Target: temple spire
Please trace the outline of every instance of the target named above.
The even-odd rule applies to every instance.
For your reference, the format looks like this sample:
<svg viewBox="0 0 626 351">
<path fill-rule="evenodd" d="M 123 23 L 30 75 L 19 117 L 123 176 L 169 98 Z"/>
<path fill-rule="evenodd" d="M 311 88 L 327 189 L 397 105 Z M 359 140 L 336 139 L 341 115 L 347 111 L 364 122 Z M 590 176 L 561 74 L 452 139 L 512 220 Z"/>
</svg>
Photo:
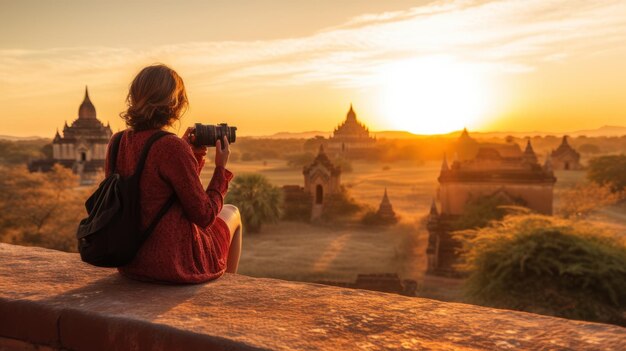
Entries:
<svg viewBox="0 0 626 351">
<path fill-rule="evenodd" d="M 432 200 L 430 211 L 430 215 L 438 215 L 438 212 L 435 199 L 434 197 Z"/>
<path fill-rule="evenodd" d="M 445 172 L 449 171 L 449 165 L 448 167 L 447 156 L 445 152 L 442 163 L 441 170 L 442 173 Z"/>
<path fill-rule="evenodd" d="M 95 108 L 93 104 L 90 100 L 89 94 L 87 85 L 86 87 L 85 85 L 85 92 L 84 99 L 79 108 L 79 119 L 96 119 L 96 112 Z"/>
<path fill-rule="evenodd" d="M 387 191 L 387 187 L 386 188 L 385 186 L 384 193 L 382 201 L 384 203 L 389 203 L 389 201 Z"/>
<path fill-rule="evenodd" d="M 381 224 L 393 224 L 397 222 L 397 218 L 387 194 L 387 189 L 385 186 L 384 194 L 376 214 Z"/>
<path fill-rule="evenodd" d="M 533 149 L 530 138 L 529 140 L 528 138 L 527 143 L 523 157 L 529 163 L 534 164 L 538 162 L 537 156 L 536 155 Z"/>
<path fill-rule="evenodd" d="M 564 135 L 562 139 L 562 145 L 568 145 L 567 135 Z"/>
<path fill-rule="evenodd" d="M 531 144 L 531 140 L 529 139 L 528 138 L 527 143 L 525 150 L 525 153 L 528 154 L 535 154 L 533 148 Z"/>
<path fill-rule="evenodd" d="M 550 153 L 547 154 L 546 159 L 544 165 L 544 170 L 549 173 L 553 173 L 553 171 L 552 158 Z"/>
<path fill-rule="evenodd" d="M 356 120 L 356 114 L 353 108 L 352 102 L 350 105 L 350 108 L 347 114 L 346 120 L 350 120 L 351 119 Z"/>
</svg>

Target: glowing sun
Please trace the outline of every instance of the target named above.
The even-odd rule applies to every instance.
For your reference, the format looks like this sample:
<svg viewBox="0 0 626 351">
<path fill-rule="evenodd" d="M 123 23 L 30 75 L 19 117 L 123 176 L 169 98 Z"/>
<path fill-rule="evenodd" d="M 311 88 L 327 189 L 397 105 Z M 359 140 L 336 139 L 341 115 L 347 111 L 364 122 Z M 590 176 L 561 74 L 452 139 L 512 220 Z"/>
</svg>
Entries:
<svg viewBox="0 0 626 351">
<path fill-rule="evenodd" d="M 399 61 L 382 66 L 379 75 L 379 80 L 382 90 L 380 103 L 381 113 L 391 127 L 397 130 L 406 130 L 414 133 L 425 134 L 445 133 L 461 129 L 466 126 L 475 127 L 477 123 L 485 113 L 490 101 L 490 87 L 487 80 L 478 67 L 461 63 L 448 56 L 435 56 L 431 57 Z"/>
</svg>

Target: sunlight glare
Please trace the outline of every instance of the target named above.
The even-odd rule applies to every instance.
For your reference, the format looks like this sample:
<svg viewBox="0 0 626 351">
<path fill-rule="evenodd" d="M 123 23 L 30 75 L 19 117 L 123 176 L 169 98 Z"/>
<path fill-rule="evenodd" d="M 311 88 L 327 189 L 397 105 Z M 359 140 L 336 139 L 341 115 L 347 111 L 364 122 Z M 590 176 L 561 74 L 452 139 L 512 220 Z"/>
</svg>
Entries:
<svg viewBox="0 0 626 351">
<path fill-rule="evenodd" d="M 407 131 L 418 134 L 436 134 L 449 132 L 467 127 L 474 128 L 486 112 L 490 99 L 490 88 L 487 80 L 477 65 L 463 64 L 448 56 L 433 56 L 425 58 L 405 60 L 383 65 L 380 72 L 380 81 L 382 89 L 381 104 L 381 113 L 394 129 Z"/>
</svg>

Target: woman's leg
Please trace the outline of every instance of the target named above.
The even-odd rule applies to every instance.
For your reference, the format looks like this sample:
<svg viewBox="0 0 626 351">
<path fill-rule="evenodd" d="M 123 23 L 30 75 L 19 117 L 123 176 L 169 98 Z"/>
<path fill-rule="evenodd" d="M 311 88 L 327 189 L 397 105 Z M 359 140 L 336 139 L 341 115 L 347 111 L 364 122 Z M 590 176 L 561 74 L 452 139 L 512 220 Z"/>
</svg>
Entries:
<svg viewBox="0 0 626 351">
<path fill-rule="evenodd" d="M 229 204 L 225 204 L 218 216 L 222 218 L 229 228 L 231 242 L 227 262 L 227 272 L 232 273 L 237 273 L 238 265 L 241 253 L 242 239 L 242 228 L 243 228 L 240 214 L 238 209 L 236 206 Z"/>
</svg>

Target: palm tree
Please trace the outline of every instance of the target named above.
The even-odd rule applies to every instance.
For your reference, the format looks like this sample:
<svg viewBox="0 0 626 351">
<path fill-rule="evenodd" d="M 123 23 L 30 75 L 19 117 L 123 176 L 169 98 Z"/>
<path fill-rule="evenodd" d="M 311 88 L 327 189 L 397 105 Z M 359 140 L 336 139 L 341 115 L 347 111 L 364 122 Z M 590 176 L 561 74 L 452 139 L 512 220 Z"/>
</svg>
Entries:
<svg viewBox="0 0 626 351">
<path fill-rule="evenodd" d="M 238 175 L 233 181 L 226 197 L 226 202 L 234 205 L 238 207 L 241 214 L 244 227 L 251 232 L 259 232 L 263 223 L 274 223 L 280 218 L 282 201 L 282 194 L 281 189 L 271 184 L 264 175 L 254 173 Z"/>
</svg>

